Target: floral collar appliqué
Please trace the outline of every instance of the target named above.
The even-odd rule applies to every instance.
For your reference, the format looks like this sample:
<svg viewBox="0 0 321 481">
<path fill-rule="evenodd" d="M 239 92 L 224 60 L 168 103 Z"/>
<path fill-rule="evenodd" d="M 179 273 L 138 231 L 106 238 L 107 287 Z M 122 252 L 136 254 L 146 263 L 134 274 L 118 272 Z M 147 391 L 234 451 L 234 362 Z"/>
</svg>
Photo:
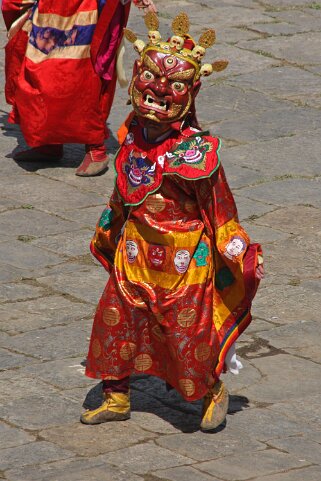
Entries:
<svg viewBox="0 0 321 481">
<path fill-rule="evenodd" d="M 216 138 L 197 135 L 194 135 L 188 138 L 181 139 L 176 143 L 170 151 L 165 154 L 166 161 L 165 172 L 167 174 L 177 174 L 184 178 L 192 180 L 194 179 L 208 177 L 218 168 L 220 162 L 218 154 L 220 147 L 220 140 Z"/>
<path fill-rule="evenodd" d="M 195 138 L 181 142 L 174 147 L 174 151 L 166 154 L 169 162 L 172 166 L 179 166 L 184 163 L 195 166 L 199 166 L 200 170 L 204 168 L 204 162 L 206 155 L 206 153 L 212 151 L 213 147 L 211 143 L 206 141 L 201 137 L 195 137 Z"/>
<path fill-rule="evenodd" d="M 184 131 L 178 140 L 173 138 L 152 147 L 142 141 L 139 131 L 134 127 L 132 131 L 128 133 L 124 143 L 117 156 L 115 164 L 117 174 L 116 184 L 118 191 L 126 205 L 139 205 L 145 200 L 147 196 L 157 191 L 161 187 L 163 175 L 176 175 L 189 180 L 210 177 L 220 164 L 219 155 L 220 143 L 219 139 L 211 137 L 204 132 L 195 132 L 190 129 Z"/>
</svg>

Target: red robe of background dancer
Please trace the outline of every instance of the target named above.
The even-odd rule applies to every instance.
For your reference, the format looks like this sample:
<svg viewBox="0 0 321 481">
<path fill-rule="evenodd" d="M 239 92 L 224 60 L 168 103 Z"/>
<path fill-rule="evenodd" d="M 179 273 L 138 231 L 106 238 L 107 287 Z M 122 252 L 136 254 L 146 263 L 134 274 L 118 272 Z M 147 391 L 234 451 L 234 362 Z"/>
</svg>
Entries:
<svg viewBox="0 0 321 481">
<path fill-rule="evenodd" d="M 88 144 L 101 144 L 107 136 L 105 122 L 110 110 L 114 94 L 116 79 L 115 66 L 116 54 L 121 38 L 121 33 L 129 14 L 129 4 L 124 6 L 117 0 L 107 0 L 99 17 L 97 0 L 75 0 L 67 2 L 63 0 L 41 0 L 37 3 L 21 1 L 19 6 L 23 9 L 33 4 L 28 20 L 6 45 L 6 99 L 13 107 L 8 122 L 19 123 L 26 141 L 32 147 L 48 144 L 79 143 Z M 13 21 L 22 13 L 17 6 L 20 2 L 4 0 L 2 8 L 7 27 L 11 26 Z M 112 46 L 107 45 L 112 41 Z"/>
</svg>

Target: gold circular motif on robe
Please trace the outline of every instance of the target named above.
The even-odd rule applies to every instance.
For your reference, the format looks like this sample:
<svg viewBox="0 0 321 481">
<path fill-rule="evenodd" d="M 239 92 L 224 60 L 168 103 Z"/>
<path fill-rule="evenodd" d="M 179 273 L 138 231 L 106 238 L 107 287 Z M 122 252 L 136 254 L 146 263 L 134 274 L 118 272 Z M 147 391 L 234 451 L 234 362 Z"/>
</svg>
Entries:
<svg viewBox="0 0 321 481">
<path fill-rule="evenodd" d="M 158 341 L 163 342 L 165 341 L 165 336 L 163 332 L 162 331 L 161 327 L 158 325 L 154 325 L 151 331 L 153 335 Z"/>
<path fill-rule="evenodd" d="M 133 358 L 135 356 L 137 348 L 135 344 L 131 342 L 125 342 L 120 349 L 120 357 L 124 360 L 129 360 Z"/>
<path fill-rule="evenodd" d="M 120 318 L 120 314 L 117 308 L 113 308 L 107 307 L 109 308 L 105 308 L 103 312 L 103 321 L 106 325 L 113 326 L 117 325 L 119 322 Z"/>
<path fill-rule="evenodd" d="M 179 385 L 183 393 L 188 397 L 192 396 L 195 392 L 195 383 L 190 379 L 180 379 L 179 381 Z"/>
<path fill-rule="evenodd" d="M 143 354 L 139 354 L 135 359 L 135 363 L 134 365 L 136 370 L 141 371 L 145 371 L 149 369 L 152 365 L 153 362 L 151 356 L 145 353 L 141 353 Z"/>
<path fill-rule="evenodd" d="M 92 346 L 92 352 L 94 357 L 97 358 L 101 355 L 101 346 L 99 341 L 97 338 L 93 340 Z"/>
<path fill-rule="evenodd" d="M 153 213 L 157 213 L 161 212 L 165 209 L 166 203 L 162 196 L 158 194 L 154 195 L 149 195 L 147 198 L 145 203 L 147 210 Z"/>
<path fill-rule="evenodd" d="M 184 308 L 178 315 L 177 321 L 180 326 L 185 328 L 186 327 L 190 327 L 195 322 L 196 318 L 196 313 L 195 309 L 191 308 Z"/>
<path fill-rule="evenodd" d="M 196 360 L 200 362 L 204 362 L 205 361 L 209 358 L 211 350 L 211 348 L 207 343 L 203 342 L 204 343 L 200 343 L 195 349 L 194 354 Z"/>
</svg>

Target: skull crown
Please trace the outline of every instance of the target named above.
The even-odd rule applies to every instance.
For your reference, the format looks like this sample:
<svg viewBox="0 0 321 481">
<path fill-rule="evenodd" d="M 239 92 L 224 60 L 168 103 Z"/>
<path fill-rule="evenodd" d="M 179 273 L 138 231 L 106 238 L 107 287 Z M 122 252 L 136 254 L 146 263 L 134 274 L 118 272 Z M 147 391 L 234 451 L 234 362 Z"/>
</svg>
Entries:
<svg viewBox="0 0 321 481">
<path fill-rule="evenodd" d="M 148 41 L 147 45 L 143 40 L 138 39 L 136 34 L 125 27 L 124 32 L 125 38 L 133 44 L 135 50 L 143 57 L 146 51 L 152 49 L 165 53 L 169 53 L 192 63 L 195 67 L 198 77 L 203 76 L 208 76 L 215 72 L 223 71 L 228 66 L 228 61 L 224 60 L 219 60 L 212 63 L 201 64 L 202 60 L 205 55 L 207 49 L 213 46 L 216 40 L 216 35 L 214 29 L 208 29 L 203 32 L 197 43 L 189 34 L 190 22 L 186 13 L 182 12 L 175 17 L 172 23 L 172 28 L 173 34 L 165 43 L 162 39 L 159 29 L 159 20 L 156 14 L 152 12 L 148 12 L 144 18 L 145 24 L 148 30 Z"/>
</svg>

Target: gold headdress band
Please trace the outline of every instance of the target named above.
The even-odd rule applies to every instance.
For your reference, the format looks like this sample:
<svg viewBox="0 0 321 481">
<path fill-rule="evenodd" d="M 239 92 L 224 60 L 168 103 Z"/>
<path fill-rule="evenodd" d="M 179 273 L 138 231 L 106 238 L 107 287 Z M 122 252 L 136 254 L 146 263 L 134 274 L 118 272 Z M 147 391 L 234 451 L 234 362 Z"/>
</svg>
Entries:
<svg viewBox="0 0 321 481">
<path fill-rule="evenodd" d="M 228 61 L 222 60 L 211 63 L 206 63 L 202 65 L 201 62 L 205 54 L 207 49 L 214 45 L 216 39 L 216 35 L 214 29 L 208 29 L 202 33 L 197 43 L 194 40 L 189 34 L 190 22 L 186 13 L 181 13 L 176 16 L 172 23 L 172 30 L 174 34 L 168 41 L 164 42 L 159 31 L 159 20 L 156 14 L 152 12 L 148 12 L 144 18 L 146 26 L 148 30 L 148 38 L 149 40 L 147 45 L 143 40 L 138 39 L 136 34 L 132 31 L 126 28 L 124 30 L 124 34 L 127 40 L 133 43 L 135 50 L 143 57 L 148 50 L 155 50 L 164 53 L 168 53 L 176 56 L 193 64 L 197 72 L 196 77 L 211 75 L 214 71 L 218 72 L 223 70 L 228 66 Z"/>
</svg>

